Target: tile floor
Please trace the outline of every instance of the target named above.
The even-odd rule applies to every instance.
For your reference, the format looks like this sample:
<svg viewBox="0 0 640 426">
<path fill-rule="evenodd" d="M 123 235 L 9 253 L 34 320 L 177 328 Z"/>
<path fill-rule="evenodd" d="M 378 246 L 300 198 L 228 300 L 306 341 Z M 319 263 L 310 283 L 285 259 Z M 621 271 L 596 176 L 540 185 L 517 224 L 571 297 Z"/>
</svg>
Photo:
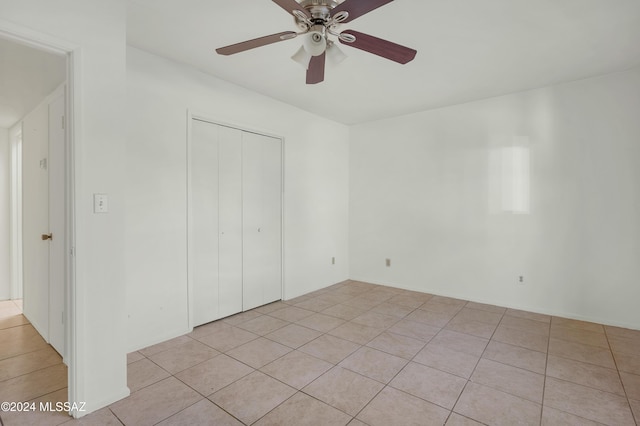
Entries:
<svg viewBox="0 0 640 426">
<path fill-rule="evenodd" d="M 128 354 L 128 378 L 131 396 L 73 423 L 99 425 L 378 425 L 636 425 L 640 418 L 640 332 L 357 282 L 349 281 L 285 302 L 278 302 L 196 328 L 192 333 Z M 62 424 L 69 418 L 11 418 L 5 419 L 5 424 Z M 25 374 L 0 365 L 0 374 Z M 39 398 L 58 399 L 61 391 L 52 392 Z"/>
</svg>

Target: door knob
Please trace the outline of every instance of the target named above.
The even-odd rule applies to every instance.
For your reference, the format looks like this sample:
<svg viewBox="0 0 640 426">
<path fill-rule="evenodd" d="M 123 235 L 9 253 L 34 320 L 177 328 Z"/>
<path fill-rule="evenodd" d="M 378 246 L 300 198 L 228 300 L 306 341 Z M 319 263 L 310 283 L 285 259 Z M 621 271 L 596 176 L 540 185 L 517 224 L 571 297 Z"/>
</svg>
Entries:
<svg viewBox="0 0 640 426">
<path fill-rule="evenodd" d="M 50 233 L 48 234 L 43 234 L 41 235 L 41 239 L 45 241 L 48 240 L 52 240 L 52 234 Z"/>
</svg>

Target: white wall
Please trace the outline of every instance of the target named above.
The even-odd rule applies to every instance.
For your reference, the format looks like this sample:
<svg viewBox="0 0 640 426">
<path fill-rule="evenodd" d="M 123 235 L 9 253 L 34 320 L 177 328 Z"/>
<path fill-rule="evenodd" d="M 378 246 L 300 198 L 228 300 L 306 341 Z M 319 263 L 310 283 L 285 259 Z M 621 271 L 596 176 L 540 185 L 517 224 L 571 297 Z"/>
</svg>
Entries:
<svg viewBox="0 0 640 426">
<path fill-rule="evenodd" d="M 91 411 L 128 395 L 126 384 L 124 260 L 124 200 L 123 187 L 125 144 L 124 112 L 126 79 L 125 74 L 126 0 L 65 0 L 53 2 L 46 0 L 0 0 L 0 29 L 51 42 L 55 39 L 55 44 L 74 46 L 80 74 L 76 108 L 75 145 L 76 247 L 76 280 L 77 318 L 74 324 L 77 336 L 72 369 L 72 399 L 87 402 L 86 410 Z M 92 214 L 92 193 L 107 193 L 110 197 L 110 213 L 99 215 Z"/>
<path fill-rule="evenodd" d="M 640 190 L 640 68 L 625 72 L 351 127 L 350 158 L 350 240 L 351 278 L 392 285 L 483 302 L 631 327 L 640 329 L 640 310 L 636 307 L 640 296 Z M 515 144 L 530 148 L 530 214 L 515 214 L 501 211 L 489 160 L 492 149 Z M 384 258 L 391 258 L 391 267 L 385 267 Z M 524 284 L 518 284 L 519 275 L 524 276 Z"/>
<path fill-rule="evenodd" d="M 127 194 L 126 243 L 125 249 L 128 326 L 128 349 L 133 350 L 188 332 L 187 288 L 186 167 L 187 110 L 220 122 L 284 137 L 285 164 L 284 227 L 284 270 L 285 298 L 292 298 L 348 278 L 348 128 L 202 73 L 196 70 L 130 47 L 127 56 L 127 129 L 128 135 L 126 165 Z M 332 256 L 336 256 L 336 265 L 331 265 Z"/>
<path fill-rule="evenodd" d="M 0 127 L 0 235 L 4 235 L 2 244 L 0 244 L 0 300 L 6 300 L 11 298 L 11 271 L 10 264 L 11 260 L 10 245 L 10 199 L 11 195 L 10 188 L 10 175 L 11 171 L 10 164 L 11 154 L 9 141 L 8 130 Z"/>
</svg>

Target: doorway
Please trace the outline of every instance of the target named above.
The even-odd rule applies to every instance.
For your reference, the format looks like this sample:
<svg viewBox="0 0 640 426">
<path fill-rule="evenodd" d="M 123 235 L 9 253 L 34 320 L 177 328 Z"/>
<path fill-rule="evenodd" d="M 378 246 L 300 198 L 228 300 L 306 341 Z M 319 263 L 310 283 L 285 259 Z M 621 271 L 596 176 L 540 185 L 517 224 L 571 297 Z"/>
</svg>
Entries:
<svg viewBox="0 0 640 426">
<path fill-rule="evenodd" d="M 0 359 L 21 355 L 25 342 L 30 350 L 40 353 L 48 359 L 41 364 L 34 366 L 34 371 L 9 371 L 3 383 L 6 391 L 21 381 L 15 379 L 31 373 L 36 381 L 39 371 L 53 368 L 64 385 L 64 389 L 55 389 L 56 397 L 69 401 L 73 393 L 72 368 L 74 358 L 69 348 L 73 347 L 71 320 L 73 316 L 70 293 L 73 289 L 73 274 L 72 261 L 68 247 L 72 247 L 73 225 L 72 190 L 73 176 L 71 172 L 72 144 L 69 124 L 72 120 L 71 92 L 73 88 L 72 53 L 34 40 L 47 40 L 34 35 L 33 39 L 5 32 L 0 27 L 0 50 L 4 59 L 0 99 L 0 126 L 8 129 L 11 165 L 10 227 L 11 269 L 9 285 L 11 298 L 24 314 L 4 322 L 0 332 L 3 338 L 18 337 L 13 343 L 9 340 Z M 24 401 L 43 397 L 48 389 L 50 394 L 55 390 L 37 386 L 32 389 L 21 389 Z M 55 360 L 54 352 L 69 367 L 45 365 Z"/>
</svg>

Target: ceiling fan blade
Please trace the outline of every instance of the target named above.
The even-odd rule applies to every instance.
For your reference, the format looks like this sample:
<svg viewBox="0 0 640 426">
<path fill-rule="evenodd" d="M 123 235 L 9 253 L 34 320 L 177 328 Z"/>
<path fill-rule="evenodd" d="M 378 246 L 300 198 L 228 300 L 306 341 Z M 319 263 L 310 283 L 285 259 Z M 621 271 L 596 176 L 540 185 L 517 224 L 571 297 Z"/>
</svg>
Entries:
<svg viewBox="0 0 640 426">
<path fill-rule="evenodd" d="M 301 12 L 309 18 L 311 18 L 310 13 L 297 2 L 294 0 L 272 0 L 278 5 L 289 13 L 295 16 L 294 12 L 292 11 L 297 10 Z"/>
<path fill-rule="evenodd" d="M 287 31 L 250 40 L 216 49 L 216 53 L 223 55 L 230 55 L 234 54 L 259 47 L 278 42 L 291 39 L 297 36 L 297 32 Z"/>
<path fill-rule="evenodd" d="M 307 71 L 306 78 L 306 84 L 316 84 L 321 82 L 324 80 L 325 64 L 326 52 L 323 52 L 321 55 L 312 57 Z"/>
<path fill-rule="evenodd" d="M 343 21 L 344 23 L 349 22 L 394 0 L 346 0 L 331 11 L 331 15 L 334 16 L 340 11 L 344 11 L 348 12 L 348 18 Z"/>
<path fill-rule="evenodd" d="M 348 34 L 352 35 L 357 39 L 353 42 L 346 42 L 341 39 L 339 40 L 342 44 L 362 50 L 402 64 L 406 64 L 415 58 L 417 51 L 413 49 L 385 40 L 372 36 L 351 30 L 342 31 L 342 34 Z"/>
</svg>

